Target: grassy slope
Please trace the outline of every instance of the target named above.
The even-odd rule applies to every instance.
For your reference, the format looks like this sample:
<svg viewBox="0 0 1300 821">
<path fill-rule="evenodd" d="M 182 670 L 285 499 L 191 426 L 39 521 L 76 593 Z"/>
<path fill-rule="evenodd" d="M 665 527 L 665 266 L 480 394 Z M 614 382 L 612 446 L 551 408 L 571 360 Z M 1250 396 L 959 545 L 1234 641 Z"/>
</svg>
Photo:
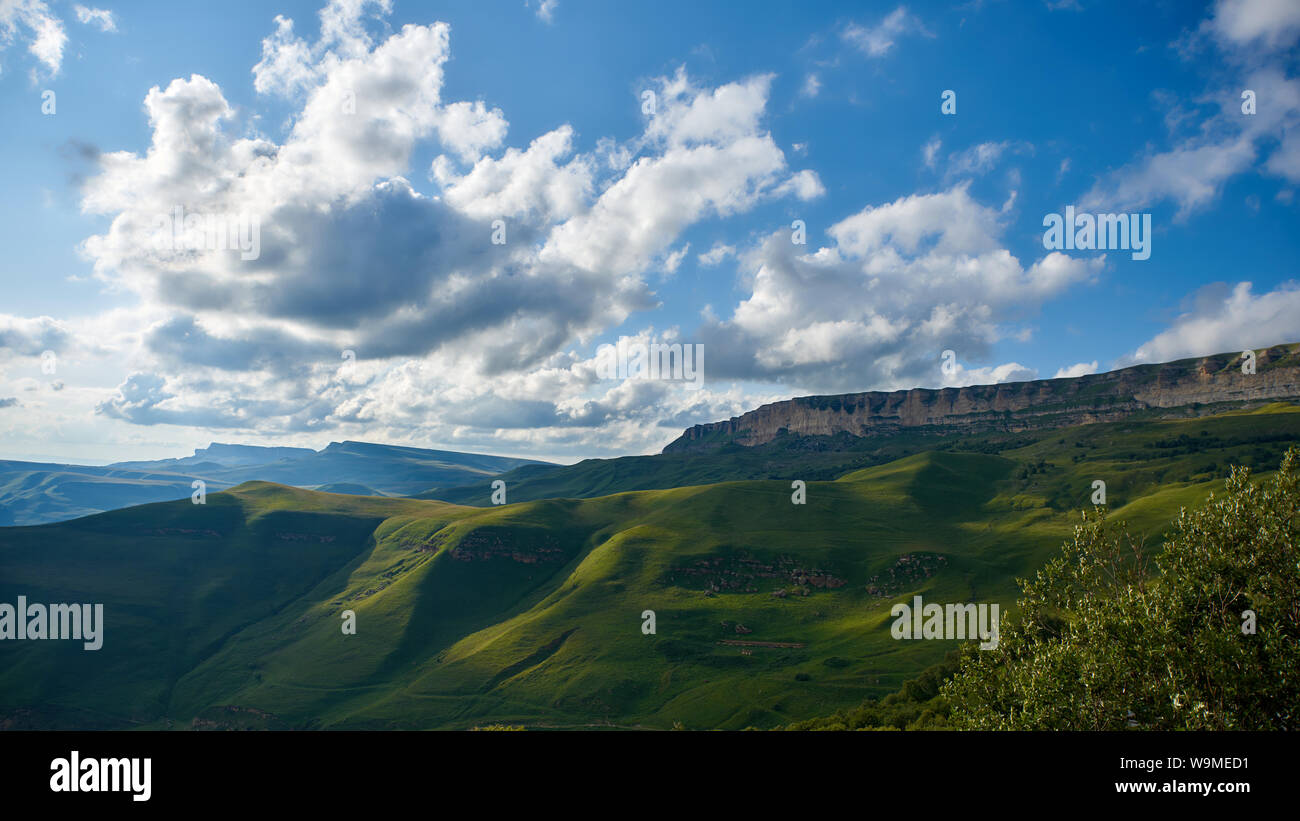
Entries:
<svg viewBox="0 0 1300 821">
<path fill-rule="evenodd" d="M 778 441 L 753 448 L 729 443 L 703 453 L 671 453 L 611 459 L 591 459 L 567 466 L 527 466 L 463 486 L 430 489 L 413 497 L 483 507 L 491 505 L 492 481 L 499 478 L 507 483 L 509 502 L 554 498 L 587 498 L 634 490 L 653 490 L 737 480 L 780 478 L 793 474 L 808 480 L 831 480 L 852 469 L 886 462 L 921 451 L 943 447 L 955 439 L 927 430 L 907 430 L 890 437 L 869 440 L 843 435 L 830 440 Z M 980 437 L 980 441 L 1002 441 L 1025 438 L 994 434 Z"/>
<path fill-rule="evenodd" d="M 130 721 L 159 727 L 164 715 L 187 727 L 194 716 L 230 723 L 229 704 L 258 710 L 239 719 L 250 726 L 385 727 L 462 727 L 498 722 L 563 726 L 589 725 L 721 727 L 770 726 L 830 713 L 893 690 L 955 646 L 945 641 L 896 642 L 889 637 L 889 605 L 919 592 L 929 601 L 1015 601 L 1014 577 L 1027 575 L 1055 551 L 1089 497 L 1093 478 L 1106 480 L 1112 509 L 1155 537 L 1179 506 L 1196 503 L 1219 484 L 1229 462 L 1272 466 L 1285 443 L 1300 441 L 1300 408 L 1281 406 L 1206 419 L 1087 426 L 1054 433 L 1002 453 L 927 452 L 808 484 L 808 505 L 791 505 L 790 479 L 745 481 L 474 509 L 432 501 L 337 496 L 254 482 L 211 496 L 202 508 L 183 502 L 144 506 L 57 525 L 0 530 L 0 600 L 103 601 L 109 618 L 104 650 L 89 654 L 70 642 L 12 642 L 0 678 L 0 715 L 37 704 L 45 724 Z M 873 598 L 864 587 L 909 553 L 938 553 L 948 562 L 935 576 L 900 585 L 889 598 Z M 747 559 L 784 566 L 785 578 L 754 578 L 754 592 L 708 592 L 704 577 L 685 572 L 701 561 L 721 563 L 708 578 L 725 579 Z M 843 587 L 774 599 L 773 589 L 792 589 L 791 565 L 845 579 Z M 803 648 L 755 648 L 749 656 L 720 639 L 803 643 Z M 349 608 L 357 613 L 358 635 L 341 634 L 339 613 Z M 657 635 L 641 634 L 641 611 L 656 611 Z M 988 441 L 972 440 L 947 445 L 988 449 Z"/>
</svg>

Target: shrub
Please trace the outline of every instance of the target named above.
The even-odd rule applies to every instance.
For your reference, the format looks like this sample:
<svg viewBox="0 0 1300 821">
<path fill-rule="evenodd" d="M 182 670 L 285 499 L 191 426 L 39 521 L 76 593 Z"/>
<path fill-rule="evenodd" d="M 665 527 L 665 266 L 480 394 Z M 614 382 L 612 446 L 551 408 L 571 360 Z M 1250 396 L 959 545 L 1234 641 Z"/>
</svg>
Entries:
<svg viewBox="0 0 1300 821">
<path fill-rule="evenodd" d="M 1024 594 L 1017 612 L 1003 621 L 999 645 L 991 651 L 964 648 L 959 670 L 943 688 L 955 726 L 985 729 L 1296 729 L 1300 719 L 1300 494 L 1300 452 L 1292 446 L 1271 481 L 1252 482 L 1247 468 L 1234 468 L 1224 491 L 1195 512 L 1180 511 L 1162 553 L 1152 562 L 1141 541 L 1133 539 L 1123 525 L 1111 526 L 1103 512 L 1085 516 L 1072 541 L 1030 582 L 1021 582 Z M 1254 632 L 1248 630 L 1247 611 L 1253 613 Z"/>
</svg>

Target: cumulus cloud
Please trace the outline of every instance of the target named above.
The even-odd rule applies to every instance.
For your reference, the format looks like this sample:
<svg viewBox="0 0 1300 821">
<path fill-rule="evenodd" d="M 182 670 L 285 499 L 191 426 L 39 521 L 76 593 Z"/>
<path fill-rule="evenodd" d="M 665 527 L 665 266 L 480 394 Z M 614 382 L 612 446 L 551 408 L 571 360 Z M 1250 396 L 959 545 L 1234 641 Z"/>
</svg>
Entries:
<svg viewBox="0 0 1300 821">
<path fill-rule="evenodd" d="M 72 334 L 65 323 L 47 316 L 28 318 L 0 314 L 0 355 L 38 357 L 45 351 L 50 350 L 61 354 L 67 349 L 73 338 Z"/>
<path fill-rule="evenodd" d="M 967 368 L 959 362 L 955 366 L 955 372 L 950 375 L 945 375 L 941 384 L 945 387 L 961 387 L 1011 382 L 1032 381 L 1039 375 L 1035 369 L 1013 362 L 977 368 Z"/>
<path fill-rule="evenodd" d="M 623 423 L 627 429 L 603 434 L 597 449 L 662 445 L 661 420 L 744 410 L 743 397 L 726 386 L 700 392 L 645 382 L 602 384 L 582 351 L 604 332 L 657 303 L 647 275 L 675 270 L 690 251 L 681 233 L 703 219 L 730 217 L 775 199 L 808 200 L 825 191 L 814 172 L 792 168 L 764 125 L 771 76 L 757 75 L 712 87 L 699 85 L 682 69 L 652 82 L 658 105 L 631 141 L 600 140 L 594 152 L 576 151 L 573 127 L 565 123 L 520 145 L 506 145 L 510 127 L 503 112 L 485 101 L 445 99 L 444 76 L 452 47 L 447 24 L 410 25 L 381 38 L 371 18 L 386 16 L 389 3 L 335 0 L 322 9 L 319 39 L 305 41 L 288 18 L 276 17 L 253 72 L 255 90 L 293 104 L 281 139 L 247 131 L 217 84 L 197 74 L 151 89 L 144 100 L 153 138 L 145 152 L 105 151 L 83 190 L 83 210 L 111 218 L 108 228 L 82 244 L 98 278 L 138 297 L 141 320 L 123 342 L 133 370 L 97 403 L 99 417 L 144 425 L 193 425 L 281 434 L 354 427 L 372 438 L 432 440 L 502 450 L 502 442 L 557 447 L 587 428 Z M 169 243 L 178 216 L 203 231 L 209 217 L 237 218 L 258 229 L 259 252 L 247 257 L 237 248 Z M 427 145 L 438 151 L 423 182 L 410 177 L 413 155 Z"/>
<path fill-rule="evenodd" d="M 538 137 L 525 149 L 508 148 L 500 158 L 484 157 L 467 173 L 459 174 L 450 158 L 441 155 L 434 162 L 430 173 L 444 190 L 444 198 L 458 211 L 476 219 L 524 217 L 531 221 L 549 222 L 567 220 L 587 208 L 595 183 L 595 167 L 590 157 L 572 157 L 573 128 L 566 125 Z"/>
<path fill-rule="evenodd" d="M 766 198 L 787 193 L 809 194 L 817 187 L 807 175 L 791 177 L 783 153 L 760 125 L 772 77 L 766 74 L 709 90 L 695 87 L 683 70 L 660 81 L 657 112 L 646 125 L 642 144 L 658 154 L 640 158 L 596 199 L 591 208 L 553 229 L 539 255 L 541 262 L 564 264 L 621 278 L 644 268 L 686 226 L 708 216 L 727 216 L 747 211 Z"/>
<path fill-rule="evenodd" d="M 1251 282 L 1239 282 L 1230 288 L 1222 283 L 1205 287 L 1193 296 L 1191 307 L 1172 322 L 1170 327 L 1139 347 L 1125 363 L 1160 362 L 1213 353 L 1253 349 L 1300 340 L 1300 284 L 1286 283 L 1267 293 L 1255 294 Z"/>
<path fill-rule="evenodd" d="M 256 406 L 264 403 L 250 402 L 225 402 L 223 407 L 212 407 L 185 400 L 168 390 L 166 378 L 152 373 L 133 373 L 119 386 L 116 396 L 97 405 L 96 411 L 108 417 L 120 419 L 139 425 L 169 424 L 232 429 L 251 427 L 266 409 Z"/>
<path fill-rule="evenodd" d="M 819 177 L 814 171 L 805 169 L 795 174 L 773 190 L 777 196 L 783 196 L 787 194 L 792 194 L 801 201 L 809 201 L 817 198 L 825 194 L 825 188 Z"/>
<path fill-rule="evenodd" d="M 1292 43 L 1300 33 L 1300 5 L 1288 0 L 1219 0 L 1213 15 L 1203 27 L 1222 42 L 1241 47 L 1259 46 L 1270 51 L 1286 47 Z"/>
<path fill-rule="evenodd" d="M 1096 373 L 1100 364 L 1095 360 L 1091 362 L 1082 362 L 1066 367 L 1058 369 L 1053 378 L 1071 378 Z"/>
<path fill-rule="evenodd" d="M 814 249 L 792 244 L 789 232 L 777 232 L 744 258 L 751 292 L 727 319 L 711 318 L 702 327 L 701 336 L 709 346 L 712 375 L 796 385 L 819 391 L 904 388 L 922 384 L 947 384 L 940 371 L 940 351 L 953 349 L 964 362 L 987 357 L 995 341 L 1018 335 L 1015 324 L 1069 286 L 1092 279 L 1103 260 L 1078 260 L 1053 252 L 1026 267 L 1001 244 L 1001 212 L 974 201 L 964 183 L 941 193 L 909 196 L 855 213 L 828 228 L 830 244 Z M 964 370 L 964 380 L 1002 380 L 1032 376 L 1024 367 L 1011 363 L 997 367 Z"/>
</svg>

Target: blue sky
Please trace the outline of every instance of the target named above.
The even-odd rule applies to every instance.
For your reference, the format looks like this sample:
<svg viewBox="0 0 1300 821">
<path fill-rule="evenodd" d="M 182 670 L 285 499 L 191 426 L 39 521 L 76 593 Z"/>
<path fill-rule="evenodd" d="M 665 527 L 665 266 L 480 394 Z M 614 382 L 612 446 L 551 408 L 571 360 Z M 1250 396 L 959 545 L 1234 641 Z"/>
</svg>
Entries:
<svg viewBox="0 0 1300 821">
<path fill-rule="evenodd" d="M 724 418 L 791 395 L 1042 378 L 1300 340 L 1295 186 L 1300 182 L 1300 82 L 1296 78 L 1297 4 L 1272 0 L 1140 4 L 1092 2 L 726 3 L 344 2 L 90 5 L 0 0 L 0 244 L 0 457 L 93 462 L 172 455 L 215 441 L 316 446 L 347 438 L 558 459 L 655 452 L 687 425 Z M 705 382 L 699 391 L 671 381 L 600 379 L 592 364 L 598 346 L 622 337 L 703 345 Z M 205 215 L 256 214 L 262 247 L 251 262 L 224 250 L 160 253 L 151 243 L 150 222 L 178 207 Z M 1083 212 L 1150 214 L 1150 259 L 1116 249 L 1056 252 L 1043 248 L 1043 218 L 1070 205 Z M 792 221 L 806 224 L 807 245 L 790 243 Z M 508 227 L 505 244 L 488 241 L 496 218 Z M 956 91 L 956 113 L 941 113 L 941 93 Z M 956 352 L 958 371 L 941 370 L 941 351 Z M 1255 91 L 1255 114 L 1241 111 L 1244 89 Z"/>
</svg>

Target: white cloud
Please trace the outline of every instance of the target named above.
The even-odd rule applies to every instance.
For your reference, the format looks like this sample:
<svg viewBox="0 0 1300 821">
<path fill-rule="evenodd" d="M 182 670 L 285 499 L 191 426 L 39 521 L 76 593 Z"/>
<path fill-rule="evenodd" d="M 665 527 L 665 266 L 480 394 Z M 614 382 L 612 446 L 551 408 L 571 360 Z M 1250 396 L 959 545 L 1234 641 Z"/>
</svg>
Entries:
<svg viewBox="0 0 1300 821">
<path fill-rule="evenodd" d="M 840 34 L 844 40 L 870 57 L 877 58 L 885 56 L 902 36 L 913 33 L 932 37 L 919 20 L 903 6 L 899 6 L 874 26 L 865 26 L 854 23 L 848 24 Z"/>
<path fill-rule="evenodd" d="M 708 251 L 699 255 L 698 260 L 703 265 L 712 267 L 718 265 L 725 259 L 736 254 L 736 249 L 734 246 L 725 244 L 718 242 Z"/>
<path fill-rule="evenodd" d="M 432 175 L 444 188 L 446 200 L 460 212 L 481 219 L 527 216 L 545 221 L 565 220 L 585 210 L 594 186 L 595 165 L 586 156 L 563 163 L 559 161 L 572 153 L 573 128 L 566 125 L 537 138 L 523 151 L 509 147 L 501 158 L 485 156 L 464 176 L 457 175 L 446 157 L 437 157 L 432 166 Z"/>
<path fill-rule="evenodd" d="M 687 225 L 707 216 L 726 216 L 749 210 L 762 199 L 792 193 L 800 197 L 814 196 L 821 183 L 806 174 L 788 175 L 784 154 L 759 123 L 766 105 L 771 76 L 763 75 L 709 90 L 695 88 L 682 69 L 671 79 L 660 80 L 657 113 L 648 121 L 641 145 L 659 150 L 659 156 L 639 158 L 622 177 L 606 188 L 588 211 L 552 229 L 540 254 L 541 262 L 573 265 L 606 276 L 622 276 L 643 269 Z"/>
<path fill-rule="evenodd" d="M 778 196 L 783 196 L 787 194 L 792 194 L 800 200 L 807 201 L 817 198 L 825 194 L 825 188 L 816 172 L 806 169 L 796 173 L 783 183 L 774 189 L 774 193 Z"/>
<path fill-rule="evenodd" d="M 805 97 L 810 98 L 814 98 L 818 96 L 822 84 L 817 74 L 813 73 L 808 73 L 801 88 L 800 94 Z"/>
<path fill-rule="evenodd" d="M 1007 152 L 1020 153 L 1032 150 L 1032 146 L 1026 143 L 1015 143 L 1008 141 L 994 142 L 990 141 L 975 145 L 962 151 L 951 153 L 945 174 L 949 179 L 964 176 L 975 176 L 983 174 L 994 168 Z M 926 146 L 927 164 L 932 164 L 932 158 L 929 153 L 929 145 Z M 936 138 L 932 143 L 937 151 L 938 142 Z"/>
<path fill-rule="evenodd" d="M 549 24 L 554 21 L 554 13 L 558 5 L 558 0 L 528 0 L 527 5 L 534 7 L 536 16 L 541 20 Z"/>
<path fill-rule="evenodd" d="M 104 32 L 113 32 L 117 31 L 116 23 L 112 11 L 104 9 L 91 8 L 78 4 L 73 7 L 79 23 L 86 24 L 93 24 Z"/>
<path fill-rule="evenodd" d="M 1038 375 L 1036 370 L 1015 362 L 977 368 L 966 368 L 958 362 L 954 374 L 945 377 L 942 383 L 943 387 L 964 387 L 976 385 L 997 384 L 1009 382 L 1031 381 L 1037 379 Z"/>
<path fill-rule="evenodd" d="M 318 71 L 312 60 L 311 50 L 307 43 L 296 36 L 293 31 L 293 20 L 278 14 L 274 20 L 277 30 L 262 41 L 262 59 L 253 69 L 255 90 L 262 94 L 277 94 L 288 97 L 308 88 L 314 83 Z"/>
<path fill-rule="evenodd" d="M 1256 153 L 1252 140 L 1240 138 L 1217 142 L 1196 142 L 1184 144 L 1170 151 L 1155 153 L 1111 175 L 1096 185 L 1083 197 L 1083 208 L 1124 211 L 1149 207 L 1166 199 L 1172 199 L 1178 206 L 1177 217 L 1181 219 L 1216 199 L 1227 179 L 1247 170 L 1255 161 Z"/>
<path fill-rule="evenodd" d="M 11 356 L 39 357 L 47 349 L 59 354 L 66 351 L 74 335 L 65 323 L 48 316 L 27 318 L 4 314 L 0 314 L 0 358 Z"/>
<path fill-rule="evenodd" d="M 509 146 L 506 115 L 486 102 L 445 99 L 442 74 L 452 51 L 446 24 L 408 25 L 384 37 L 371 37 L 369 13 L 385 14 L 388 3 L 335 1 L 321 12 L 321 37 L 312 44 L 296 36 L 293 21 L 277 17 L 252 75 L 259 93 L 284 97 L 293 113 L 281 138 L 248 135 L 218 84 L 197 74 L 150 90 L 144 101 L 153 139 L 145 152 L 107 151 L 83 189 L 83 210 L 111 218 L 109 227 L 83 244 L 97 277 L 139 299 L 131 311 L 100 323 L 114 349 L 96 364 L 102 381 L 80 400 L 100 409 L 95 424 L 196 426 L 293 441 L 321 433 L 502 451 L 607 453 L 658 449 L 685 425 L 747 409 L 746 395 L 723 383 L 716 390 L 682 391 L 673 385 L 597 383 L 583 353 L 603 333 L 657 303 L 645 280 L 653 271 L 674 271 L 690 251 L 680 235 L 702 219 L 733 216 L 776 198 L 808 199 L 824 190 L 814 172 L 790 168 L 764 122 L 771 77 L 764 75 L 701 88 L 683 71 L 654 81 L 659 105 L 639 136 L 627 142 L 598 141 L 596 152 L 576 152 L 573 126 L 563 124 L 520 147 Z M 158 247 L 157 220 L 179 206 L 190 214 L 259 216 L 261 256 L 245 261 L 236 252 Z M 407 176 L 419 148 L 442 146 L 428 173 L 437 192 L 423 193 Z M 356 365 L 341 369 L 343 349 L 356 351 Z M 500 219 L 505 242 L 492 243 Z"/>
<path fill-rule="evenodd" d="M 1085 208 L 1123 210 L 1146 208 L 1166 200 L 1176 203 L 1178 220 L 1215 202 L 1229 179 L 1254 170 L 1272 174 L 1296 183 L 1300 177 L 1300 81 L 1291 76 L 1287 50 L 1300 33 L 1300 4 L 1287 0 L 1219 0 L 1213 15 L 1202 23 L 1196 34 L 1181 44 L 1185 56 L 1211 40 L 1231 65 L 1220 83 L 1195 102 L 1217 109 L 1184 137 L 1176 138 L 1166 150 L 1148 150 L 1145 155 L 1099 180 L 1084 197 Z M 1193 115 L 1176 100 L 1168 100 L 1167 125 L 1174 134 Z M 1245 88 L 1255 92 L 1256 111 L 1252 114 L 1243 113 L 1241 96 Z"/>
<path fill-rule="evenodd" d="M 1300 5 L 1292 0 L 1219 0 L 1212 17 L 1207 23 L 1208 29 L 1222 42 L 1239 47 L 1260 46 L 1270 51 L 1287 46 L 1300 34 Z"/>
<path fill-rule="evenodd" d="M 1139 347 L 1129 359 L 1133 362 L 1161 362 L 1213 353 L 1240 351 L 1300 340 L 1300 287 L 1295 283 L 1286 283 L 1267 293 L 1253 294 L 1251 282 L 1239 282 L 1229 290 L 1223 285 L 1208 286 L 1194 296 L 1194 306 L 1175 320 L 1170 327 Z"/>
<path fill-rule="evenodd" d="M 67 38 L 61 20 L 53 14 L 43 0 L 0 0 L 0 51 L 18 39 L 26 42 L 28 50 L 45 68 L 45 74 L 52 77 L 58 74 L 61 66 L 63 51 Z M 33 80 L 38 74 L 33 70 Z"/>
<path fill-rule="evenodd" d="M 932 169 L 936 166 L 936 159 L 942 143 L 938 137 L 934 137 L 923 146 L 922 152 L 925 166 Z"/>
<path fill-rule="evenodd" d="M 993 343 L 1022 334 L 1017 324 L 1045 301 L 1096 275 L 1103 260 L 1078 260 L 1053 252 L 1025 267 L 1002 244 L 1001 212 L 972 200 L 964 184 L 936 194 L 909 196 L 850 215 L 827 229 L 832 244 L 817 248 L 792 245 L 788 230 L 775 233 L 755 251 L 742 257 L 750 295 L 737 305 L 730 319 L 708 319 L 700 333 L 710 349 L 713 374 L 730 378 L 777 382 L 821 392 L 909 387 L 943 383 L 938 353 L 953 348 L 965 362 L 987 357 Z M 1024 378 L 1026 370 L 1012 362 L 996 368 L 967 369 L 964 380 Z"/>
<path fill-rule="evenodd" d="M 1053 378 L 1072 378 L 1096 373 L 1100 364 L 1095 360 L 1089 363 L 1087 362 L 1082 362 L 1066 367 L 1058 369 Z"/>
<path fill-rule="evenodd" d="M 683 247 L 667 255 L 664 260 L 663 265 L 664 272 L 675 273 L 686 256 L 690 248 L 690 243 L 686 243 Z"/>
</svg>

